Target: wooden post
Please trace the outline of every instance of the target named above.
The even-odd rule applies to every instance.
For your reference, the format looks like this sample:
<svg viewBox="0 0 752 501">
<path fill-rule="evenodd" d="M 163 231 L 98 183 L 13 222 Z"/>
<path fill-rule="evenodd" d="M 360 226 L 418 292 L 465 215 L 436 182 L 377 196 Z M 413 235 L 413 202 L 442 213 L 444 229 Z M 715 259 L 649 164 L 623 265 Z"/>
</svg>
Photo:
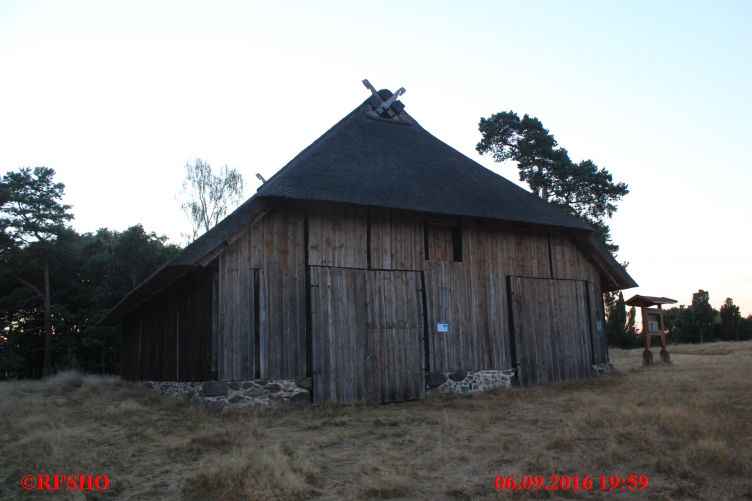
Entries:
<svg viewBox="0 0 752 501">
<path fill-rule="evenodd" d="M 653 364 L 653 356 L 650 350 L 651 336 L 648 330 L 647 314 L 645 310 L 645 307 L 641 307 L 642 327 L 642 332 L 643 332 L 645 348 L 643 352 L 643 367 L 651 367 Z"/>
<path fill-rule="evenodd" d="M 660 357 L 661 363 L 666 364 L 670 364 L 670 357 L 666 347 L 666 336 L 664 322 L 663 317 L 663 313 L 659 314 L 660 322 L 661 336 L 660 334 L 661 344 Z M 662 310 L 660 303 L 657 309 Z"/>
</svg>

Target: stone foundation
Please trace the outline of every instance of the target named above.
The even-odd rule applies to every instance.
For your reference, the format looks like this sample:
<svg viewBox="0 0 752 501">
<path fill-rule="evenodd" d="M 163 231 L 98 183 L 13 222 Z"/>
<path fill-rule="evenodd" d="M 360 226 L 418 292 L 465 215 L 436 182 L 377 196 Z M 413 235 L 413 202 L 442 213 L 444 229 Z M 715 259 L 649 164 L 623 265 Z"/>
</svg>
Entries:
<svg viewBox="0 0 752 501">
<path fill-rule="evenodd" d="M 216 381 L 196 382 L 146 381 L 142 383 L 165 396 L 186 400 L 192 404 L 201 406 L 209 412 L 228 412 L 235 409 L 267 408 L 286 405 L 307 406 L 311 401 L 311 379 L 299 380 L 251 380 L 222 382 Z M 450 393 L 468 395 L 498 388 L 511 388 L 515 383 L 516 370 L 512 369 L 504 370 L 485 370 L 470 372 L 429 372 L 426 376 L 426 394 L 441 393 Z M 609 362 L 592 366 L 597 375 L 612 372 L 613 367 Z"/>
<path fill-rule="evenodd" d="M 311 403 L 311 393 L 305 387 L 308 380 L 299 381 L 289 380 L 245 380 L 224 382 L 215 381 L 199 382 L 145 381 L 143 384 L 168 397 L 178 398 L 188 401 L 192 404 L 202 406 L 206 411 L 215 413 L 243 409 L 266 408 L 289 405 L 304 406 Z"/>
<path fill-rule="evenodd" d="M 514 369 L 506 370 L 485 370 L 470 372 L 429 372 L 426 377 L 426 394 L 437 393 L 471 394 L 498 388 L 511 388 L 516 374 Z"/>
<path fill-rule="evenodd" d="M 611 363 L 605 363 L 601 364 L 597 364 L 593 365 L 592 366 L 595 371 L 596 375 L 602 375 L 600 374 L 610 373 L 613 371 L 613 367 Z"/>
</svg>

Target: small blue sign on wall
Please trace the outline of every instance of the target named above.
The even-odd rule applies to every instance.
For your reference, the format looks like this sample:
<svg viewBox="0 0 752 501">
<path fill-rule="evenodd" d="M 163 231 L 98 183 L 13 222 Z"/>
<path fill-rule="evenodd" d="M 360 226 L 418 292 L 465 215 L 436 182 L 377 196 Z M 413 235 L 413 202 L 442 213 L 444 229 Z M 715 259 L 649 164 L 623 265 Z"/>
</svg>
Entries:
<svg viewBox="0 0 752 501">
<path fill-rule="evenodd" d="M 448 332 L 448 323 L 437 323 L 437 332 Z"/>
</svg>

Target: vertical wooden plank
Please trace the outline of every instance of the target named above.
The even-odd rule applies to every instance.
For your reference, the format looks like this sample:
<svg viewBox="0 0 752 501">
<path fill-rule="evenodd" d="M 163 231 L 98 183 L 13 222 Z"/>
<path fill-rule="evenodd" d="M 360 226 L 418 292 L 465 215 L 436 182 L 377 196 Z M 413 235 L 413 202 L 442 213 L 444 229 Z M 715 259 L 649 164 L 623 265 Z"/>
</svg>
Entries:
<svg viewBox="0 0 752 501">
<path fill-rule="evenodd" d="M 308 253 L 310 265 L 362 268 L 368 268 L 368 256 L 367 245 L 368 237 L 367 210 L 361 207 L 338 204 L 317 204 L 311 206 L 309 217 L 309 230 Z"/>
<path fill-rule="evenodd" d="M 219 368 L 219 282 L 219 272 L 213 272 L 211 276 L 212 277 L 211 290 L 211 336 L 212 340 L 211 363 L 211 370 L 212 378 L 214 379 L 218 378 Z"/>
<path fill-rule="evenodd" d="M 346 403 L 359 401 L 382 402 L 418 398 L 421 394 L 422 372 L 420 336 L 422 331 L 421 304 L 417 272 L 350 269 L 322 267 L 311 267 L 312 286 L 318 283 L 319 287 L 312 287 L 311 312 L 314 358 L 320 366 L 314 382 L 317 402 L 332 400 Z M 323 275 L 331 278 L 327 283 Z"/>
<path fill-rule="evenodd" d="M 309 276 L 310 300 L 311 339 L 312 381 L 313 403 L 322 403 L 325 401 L 324 394 L 324 380 L 322 376 L 323 369 L 322 345 L 322 332 L 323 324 L 322 311 L 324 307 L 321 302 L 322 295 L 318 289 L 320 286 L 319 267 L 308 267 Z"/>
<path fill-rule="evenodd" d="M 520 370 L 519 379 L 524 384 L 577 379 L 589 376 L 591 372 L 590 366 L 591 362 L 587 300 L 587 289 L 583 281 L 511 277 L 510 281 L 513 297 L 513 307 L 512 316 Z"/>
</svg>

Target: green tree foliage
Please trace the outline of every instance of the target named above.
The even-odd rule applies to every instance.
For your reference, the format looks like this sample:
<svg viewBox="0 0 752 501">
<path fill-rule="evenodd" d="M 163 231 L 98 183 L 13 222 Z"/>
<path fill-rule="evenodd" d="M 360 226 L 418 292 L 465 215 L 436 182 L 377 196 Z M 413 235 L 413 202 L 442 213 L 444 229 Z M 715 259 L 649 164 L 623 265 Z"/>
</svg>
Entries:
<svg viewBox="0 0 752 501">
<path fill-rule="evenodd" d="M 752 339 L 752 314 L 746 317 L 741 319 L 739 329 L 739 340 L 748 340 Z"/>
<path fill-rule="evenodd" d="M 683 305 L 666 309 L 663 315 L 665 327 L 669 329 L 669 334 L 668 339 L 672 342 L 689 342 L 689 333 L 690 313 L 688 308 Z"/>
<path fill-rule="evenodd" d="M 720 309 L 721 329 L 720 328 L 721 339 L 726 340 L 740 340 L 741 336 L 742 320 L 739 307 L 734 304 L 732 298 L 727 298 Z"/>
<path fill-rule="evenodd" d="M 13 260 L 13 256 L 24 249 L 26 255 L 33 255 L 40 268 L 33 273 L 25 275 L 13 272 L 14 266 L 7 267 L 9 275 L 34 293 L 43 304 L 43 314 L 44 332 L 42 372 L 44 376 L 49 372 L 51 361 L 52 326 L 51 318 L 50 253 L 51 247 L 59 235 L 65 230 L 67 222 L 74 217 L 68 212 L 71 207 L 61 203 L 64 192 L 64 185 L 53 181 L 55 170 L 45 167 L 21 168 L 18 172 L 8 172 L 2 179 L 3 201 L 0 227 L 6 247 L 4 252 L 7 265 Z"/>
<path fill-rule="evenodd" d="M 614 182 L 611 174 L 604 168 L 599 168 L 591 159 L 576 163 L 571 160 L 566 149 L 560 147 L 554 137 L 537 118 L 526 115 L 521 119 L 514 111 L 496 113 L 488 118 L 481 118 L 479 125 L 482 138 L 475 148 L 480 154 L 490 154 L 498 163 L 510 160 L 517 163 L 520 180 L 526 182 L 534 194 L 547 201 L 560 206 L 594 227 L 600 240 L 615 253 L 619 248 L 612 242 L 607 222 L 617 209 L 616 203 L 629 193 L 627 184 Z"/>
<path fill-rule="evenodd" d="M 98 321 L 131 290 L 161 265 L 177 253 L 179 248 L 173 245 L 167 245 L 165 237 L 146 232 L 140 224 L 121 232 L 101 229 L 94 233 L 79 234 L 69 229 L 62 231 L 50 247 L 48 252 L 54 301 L 51 316 L 54 333 L 51 349 L 51 362 L 54 369 L 73 368 L 90 372 L 117 372 L 119 363 L 119 327 L 98 325 Z M 0 375 L 39 376 L 41 370 L 40 351 L 43 326 L 41 321 L 42 315 L 38 302 L 28 289 L 11 281 L 3 281 L 0 285 L 0 338 Z M 13 263 L 15 273 L 25 274 L 36 264 L 32 246 L 20 251 Z"/>
<path fill-rule="evenodd" d="M 243 190 L 243 177 L 237 170 L 224 165 L 217 174 L 213 173 L 212 168 L 209 163 L 197 158 L 193 163 L 187 163 L 185 167 L 186 173 L 183 184 L 183 200 L 181 207 L 189 218 L 192 226 L 192 239 L 194 240 L 203 232 L 207 231 L 221 220 L 227 213 L 230 208 L 236 206 L 240 201 Z"/>
<path fill-rule="evenodd" d="M 733 299 L 727 297 L 719 312 L 710 305 L 708 292 L 701 289 L 694 293 L 692 304 L 686 308 L 684 305 L 666 310 L 664 314 L 664 321 L 671 332 L 670 337 L 676 342 L 694 343 L 721 340 L 745 340 L 752 339 L 752 315 L 745 318 L 741 317 L 738 306 L 734 305 Z"/>
<path fill-rule="evenodd" d="M 627 349 L 636 347 L 640 345 L 640 340 L 637 336 L 634 327 L 634 307 L 632 307 L 629 316 L 627 313 L 623 295 L 620 291 L 614 300 L 608 304 L 606 324 L 606 333 L 609 346 L 615 346 Z"/>
<path fill-rule="evenodd" d="M 693 295 L 690 313 L 690 335 L 693 340 L 702 343 L 707 339 L 711 338 L 713 331 L 713 327 L 715 320 L 715 312 L 709 301 L 709 293 L 701 289 Z"/>
<path fill-rule="evenodd" d="M 10 232 L 10 221 L 6 211 L 9 207 L 10 201 L 10 190 L 0 178 L 0 267 L 11 258 L 11 254 L 15 247 L 13 238 Z"/>
</svg>

